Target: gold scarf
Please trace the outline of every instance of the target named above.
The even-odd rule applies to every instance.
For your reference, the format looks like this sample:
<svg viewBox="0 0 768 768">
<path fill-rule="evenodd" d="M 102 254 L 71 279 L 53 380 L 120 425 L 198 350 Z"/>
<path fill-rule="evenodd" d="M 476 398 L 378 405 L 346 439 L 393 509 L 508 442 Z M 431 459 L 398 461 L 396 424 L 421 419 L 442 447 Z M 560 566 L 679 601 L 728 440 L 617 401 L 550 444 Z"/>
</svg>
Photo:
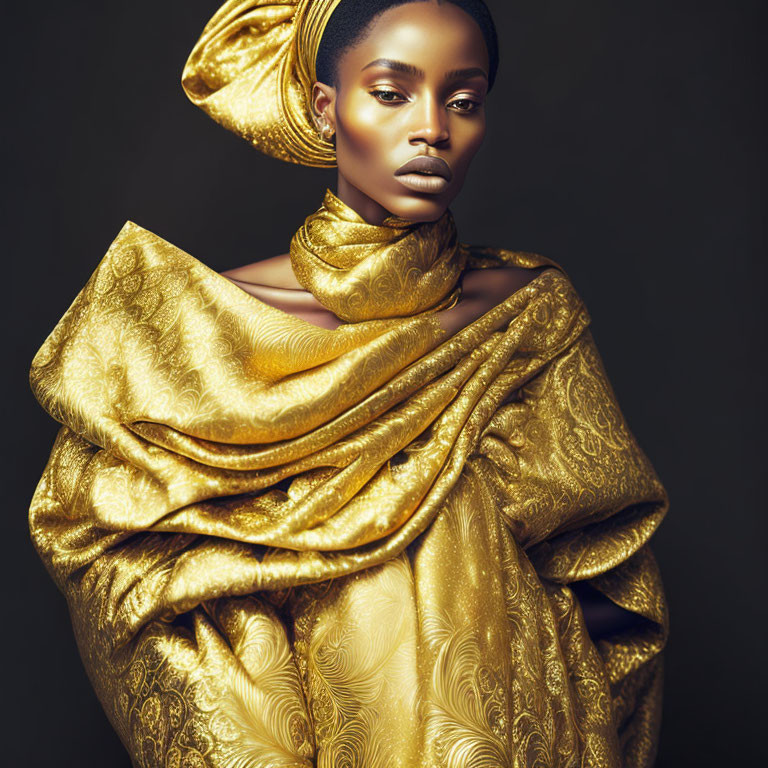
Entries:
<svg viewBox="0 0 768 768">
<path fill-rule="evenodd" d="M 328 189 L 320 209 L 309 217 L 293 238 L 290 249 L 291 264 L 298 281 L 326 307 L 348 323 L 372 319 L 412 315 L 428 310 L 436 311 L 456 303 L 460 293 L 457 282 L 466 264 L 468 254 L 466 248 L 460 248 L 452 214 L 447 210 L 437 222 L 415 224 L 390 215 L 381 226 L 369 224 Z"/>
<path fill-rule="evenodd" d="M 62 426 L 30 510 L 31 539 L 68 601 L 83 661 L 106 711 L 136 766 L 178 765 L 403 766 L 422 768 L 545 764 L 650 767 L 657 741 L 666 617 L 663 589 L 647 542 L 668 509 L 665 490 L 623 419 L 588 327 L 589 315 L 566 275 L 554 265 L 458 334 L 448 337 L 430 309 L 450 288 L 451 268 L 419 284 L 419 301 L 407 308 L 397 290 L 373 290 L 358 306 L 340 289 L 332 300 L 370 316 L 415 309 L 413 316 L 350 323 L 330 332 L 262 303 L 191 256 L 129 222 L 34 359 L 30 376 L 36 398 Z M 593 643 L 570 585 L 582 580 L 642 619 L 635 628 Z M 339 256 L 342 289 L 360 266 L 359 226 L 327 199 L 326 213 L 310 219 L 308 243 L 324 243 L 353 232 L 352 257 Z M 541 265 L 542 256 L 464 245 L 469 268 Z M 404 263 L 376 241 L 371 259 L 383 276 Z M 427 257 L 425 276 L 453 250 L 447 247 Z M 409 242 L 413 229 L 393 227 L 386 233 Z M 312 284 L 323 299 L 335 292 L 318 279 Z"/>
</svg>

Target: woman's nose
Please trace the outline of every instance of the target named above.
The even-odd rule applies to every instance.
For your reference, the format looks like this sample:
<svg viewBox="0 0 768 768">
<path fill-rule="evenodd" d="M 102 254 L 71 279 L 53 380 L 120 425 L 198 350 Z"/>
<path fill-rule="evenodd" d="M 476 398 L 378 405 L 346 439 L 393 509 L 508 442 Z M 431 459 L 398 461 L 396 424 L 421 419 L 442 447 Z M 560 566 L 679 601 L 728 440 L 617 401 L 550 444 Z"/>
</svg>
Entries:
<svg viewBox="0 0 768 768">
<path fill-rule="evenodd" d="M 439 100 L 435 98 L 425 98 L 415 112 L 413 125 L 408 137 L 409 143 L 413 144 L 422 141 L 430 145 L 446 141 L 450 137 L 448 126 L 448 117 Z"/>
</svg>

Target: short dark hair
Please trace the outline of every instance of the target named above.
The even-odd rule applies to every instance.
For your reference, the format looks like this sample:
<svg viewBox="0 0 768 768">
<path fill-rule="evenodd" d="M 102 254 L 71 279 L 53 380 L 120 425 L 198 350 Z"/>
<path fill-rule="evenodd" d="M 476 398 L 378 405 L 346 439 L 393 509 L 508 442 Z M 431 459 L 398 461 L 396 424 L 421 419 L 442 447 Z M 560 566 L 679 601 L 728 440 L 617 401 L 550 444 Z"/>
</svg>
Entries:
<svg viewBox="0 0 768 768">
<path fill-rule="evenodd" d="M 427 0 L 342 0 L 332 14 L 323 33 L 316 58 L 316 71 L 318 81 L 334 86 L 338 85 L 338 61 L 345 52 L 356 45 L 365 35 L 373 21 L 387 9 L 413 2 L 423 2 Z M 483 34 L 489 57 L 489 90 L 493 85 L 498 67 L 499 54 L 497 33 L 490 11 L 483 0 L 437 0 L 441 3 L 448 2 L 459 7 L 474 19 Z"/>
</svg>

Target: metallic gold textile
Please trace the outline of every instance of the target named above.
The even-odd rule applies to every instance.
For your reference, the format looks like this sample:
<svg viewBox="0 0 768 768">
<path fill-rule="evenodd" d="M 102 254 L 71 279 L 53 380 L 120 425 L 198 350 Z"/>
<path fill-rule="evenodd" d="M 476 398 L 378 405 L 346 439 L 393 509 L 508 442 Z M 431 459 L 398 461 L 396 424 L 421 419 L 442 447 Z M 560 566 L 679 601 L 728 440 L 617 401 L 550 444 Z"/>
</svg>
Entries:
<svg viewBox="0 0 768 768">
<path fill-rule="evenodd" d="M 259 151 L 282 160 L 315 167 L 330 167 L 336 164 L 334 143 L 318 135 L 311 113 L 311 91 L 316 78 L 315 67 L 317 52 L 324 29 L 339 0 L 228 0 L 211 18 L 189 56 L 182 75 L 182 85 L 189 99 L 223 126 L 249 141 Z"/>
<path fill-rule="evenodd" d="M 93 685 L 135 766 L 434 768 L 651 766 L 656 747 L 667 619 L 663 590 L 648 542 L 668 508 L 666 492 L 622 416 L 589 329 L 589 315 L 563 270 L 539 255 L 465 246 L 469 268 L 551 266 L 461 332 L 449 337 L 431 311 L 322 329 L 259 301 L 178 248 L 129 221 L 33 361 L 30 380 L 40 403 L 63 424 L 30 508 L 34 545 L 68 601 L 80 652 Z M 636 628 L 592 642 L 571 583 L 583 580 L 642 619 Z M 379 293 L 382 315 L 397 298 Z"/>
<path fill-rule="evenodd" d="M 431 309 L 435 310 L 458 299 L 457 282 L 466 264 L 468 252 L 459 246 L 455 224 L 451 213 L 448 209 L 438 221 L 416 224 L 390 215 L 381 226 L 371 225 L 328 189 L 320 209 L 308 218 L 292 239 L 290 250 L 291 263 L 298 282 L 338 317 L 348 322 L 411 315 Z M 387 296 L 386 304 L 380 299 Z"/>
</svg>

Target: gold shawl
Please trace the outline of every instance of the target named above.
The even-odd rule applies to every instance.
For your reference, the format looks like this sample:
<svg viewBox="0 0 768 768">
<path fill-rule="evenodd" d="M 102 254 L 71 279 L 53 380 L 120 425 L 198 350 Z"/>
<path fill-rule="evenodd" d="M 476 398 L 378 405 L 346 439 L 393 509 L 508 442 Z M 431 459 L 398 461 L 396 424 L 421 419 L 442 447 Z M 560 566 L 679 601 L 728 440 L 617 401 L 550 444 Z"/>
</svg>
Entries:
<svg viewBox="0 0 768 768">
<path fill-rule="evenodd" d="M 522 289 L 450 338 L 430 308 L 405 317 L 365 320 L 326 331 L 263 303 L 167 242 L 129 221 L 33 361 L 30 380 L 38 400 L 62 426 L 30 508 L 33 543 L 68 601 L 81 656 L 97 693 L 136 766 L 321 766 L 346 767 L 651 766 L 656 745 L 667 618 L 662 586 L 647 542 L 668 509 L 665 490 L 623 419 L 589 330 L 589 314 L 562 269 L 542 256 L 461 245 L 468 268 L 549 266 Z M 583 580 L 642 619 L 636 628 L 592 642 L 570 583 Z"/>
</svg>

